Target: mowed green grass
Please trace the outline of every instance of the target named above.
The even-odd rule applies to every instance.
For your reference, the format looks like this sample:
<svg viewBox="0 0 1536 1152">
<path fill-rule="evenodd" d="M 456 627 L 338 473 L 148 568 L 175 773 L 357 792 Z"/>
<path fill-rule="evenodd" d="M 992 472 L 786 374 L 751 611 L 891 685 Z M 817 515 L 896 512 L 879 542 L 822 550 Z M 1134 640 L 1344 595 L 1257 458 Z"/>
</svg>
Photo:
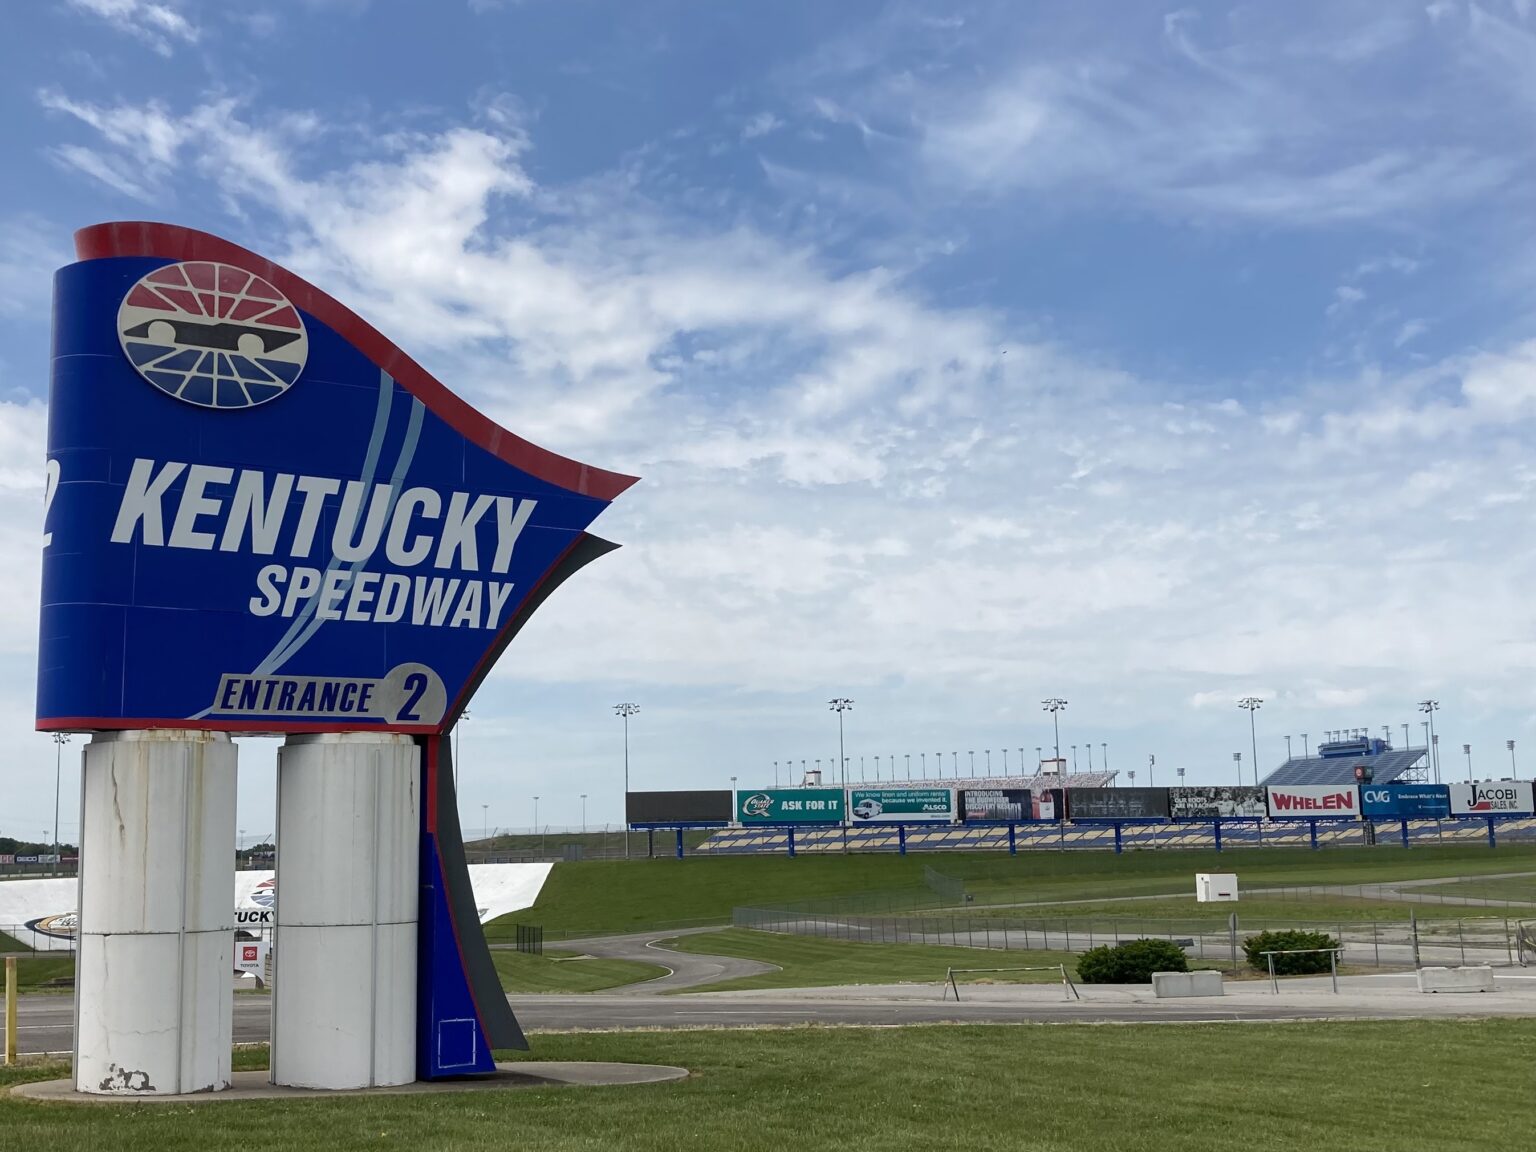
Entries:
<svg viewBox="0 0 1536 1152">
<path fill-rule="evenodd" d="M 17 961 L 18 987 L 20 992 L 30 992 L 45 989 L 56 979 L 68 978 L 72 980 L 74 973 L 74 961 L 72 956 L 43 953 L 20 956 Z M 0 974 L 0 987 L 3 987 L 3 974 Z"/>
<path fill-rule="evenodd" d="M 1536 845 L 1510 844 L 1491 850 L 1480 844 L 1443 846 L 1328 849 L 1244 849 L 1228 851 L 1140 851 L 1118 855 L 1105 851 L 952 854 L 752 856 L 565 863 L 555 865 L 534 907 L 495 920 L 485 928 L 488 939 L 511 939 L 517 922 L 542 924 L 549 939 L 728 923 L 735 906 L 777 906 L 814 902 L 830 908 L 876 912 L 931 905 L 935 897 L 922 881 L 925 865 L 964 881 L 978 905 L 1192 892 L 1194 872 L 1236 871 L 1245 891 L 1261 886 L 1370 883 L 1385 880 L 1464 876 L 1536 869 Z"/>
<path fill-rule="evenodd" d="M 32 951 L 28 946 L 5 933 L 0 932 L 0 953 L 15 953 Z"/>
<path fill-rule="evenodd" d="M 1470 880 L 1421 888 L 1420 893 L 1430 896 L 1442 895 L 1449 898 L 1460 898 L 1464 897 L 1521 903 L 1536 904 L 1536 875 L 1522 877 L 1509 877 L 1497 879 Z"/>
<path fill-rule="evenodd" d="M 580 993 L 597 991 L 657 978 L 668 974 L 665 967 L 627 960 L 600 958 L 581 958 L 578 953 L 550 951 L 542 955 L 527 954 L 507 949 L 494 949 L 491 954 L 504 990 L 510 993 Z"/>
<path fill-rule="evenodd" d="M 715 933 L 692 935 L 665 942 L 664 947 L 695 954 L 733 956 L 777 965 L 781 970 L 687 989 L 691 992 L 900 983 L 942 983 L 948 968 L 992 968 L 1066 964 L 1071 975 L 1077 958 L 1073 953 L 1015 950 L 1006 952 L 972 948 L 908 944 L 879 944 L 815 938 L 731 928 Z M 1059 981 L 1059 974 L 1051 972 L 1014 972 L 957 976 L 959 982 L 1037 983 Z"/>
<path fill-rule="evenodd" d="M 1536 1113 L 1530 1070 L 1536 1060 L 1536 1021 L 1476 1021 L 1096 1026 L 1078 1025 L 672 1032 L 534 1036 L 536 1059 L 651 1062 L 687 1066 L 694 1075 L 671 1084 L 595 1089 L 545 1088 L 488 1093 L 165 1106 L 90 1107 L 40 1104 L 0 1096 L 0 1127 L 6 1147 L 54 1152 L 193 1152 L 246 1146 L 304 1152 L 389 1148 L 481 1152 L 517 1147 L 549 1152 L 590 1152 L 618 1148 L 639 1152 L 888 1152 L 900 1148 L 934 1152 L 1302 1152 L 1346 1147 L 1351 1152 L 1406 1152 L 1527 1148 Z M 0 1086 L 68 1074 L 57 1066 L 0 1070 Z"/>
</svg>

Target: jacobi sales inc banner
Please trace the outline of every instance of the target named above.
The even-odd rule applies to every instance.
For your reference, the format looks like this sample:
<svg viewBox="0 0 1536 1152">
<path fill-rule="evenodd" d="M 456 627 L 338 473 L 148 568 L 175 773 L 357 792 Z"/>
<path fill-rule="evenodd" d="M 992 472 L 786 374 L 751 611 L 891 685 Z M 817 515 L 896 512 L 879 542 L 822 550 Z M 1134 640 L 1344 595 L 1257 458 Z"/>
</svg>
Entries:
<svg viewBox="0 0 1536 1152">
<path fill-rule="evenodd" d="M 1469 784 L 1455 783 L 1449 785 L 1450 812 L 1457 815 L 1498 815 L 1514 813 L 1532 813 L 1536 808 L 1533 804 L 1533 784 L 1528 781 L 1489 781 Z"/>
</svg>

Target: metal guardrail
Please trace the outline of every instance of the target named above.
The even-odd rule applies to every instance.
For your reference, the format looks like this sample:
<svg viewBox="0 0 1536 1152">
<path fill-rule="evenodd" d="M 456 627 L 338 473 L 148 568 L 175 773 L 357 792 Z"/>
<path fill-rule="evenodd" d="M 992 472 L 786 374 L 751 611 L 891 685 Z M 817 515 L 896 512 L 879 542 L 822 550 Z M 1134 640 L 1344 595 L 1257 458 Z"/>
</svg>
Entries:
<svg viewBox="0 0 1536 1152">
<path fill-rule="evenodd" d="M 1330 947 L 1326 948 L 1277 950 L 1264 951 L 1259 954 L 1267 958 L 1268 972 L 1274 994 L 1278 995 L 1279 991 L 1274 956 L 1328 953 L 1330 958 L 1330 970 L 1333 993 L 1338 994 L 1337 966 L 1340 954 L 1345 950 L 1341 947 Z"/>
<path fill-rule="evenodd" d="M 960 968 L 948 967 L 946 974 L 946 986 L 942 999 L 947 999 L 949 992 L 953 991 L 956 1003 L 960 1001 L 958 986 L 954 978 L 956 974 L 983 974 L 1013 972 L 1058 971 L 1067 1001 L 1082 999 L 1071 979 L 1065 964 L 1055 965 L 991 968 Z"/>
</svg>

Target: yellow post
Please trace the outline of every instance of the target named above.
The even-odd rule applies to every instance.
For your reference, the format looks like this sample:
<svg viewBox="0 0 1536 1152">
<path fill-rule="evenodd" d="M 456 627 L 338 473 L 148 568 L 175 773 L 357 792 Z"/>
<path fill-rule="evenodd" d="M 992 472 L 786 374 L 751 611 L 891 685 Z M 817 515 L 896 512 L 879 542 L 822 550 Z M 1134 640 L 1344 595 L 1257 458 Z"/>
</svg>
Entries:
<svg viewBox="0 0 1536 1152">
<path fill-rule="evenodd" d="M 5 1032 L 4 1053 L 6 1066 L 14 1066 L 18 1061 L 17 1049 L 17 959 L 13 955 L 5 959 Z"/>
</svg>

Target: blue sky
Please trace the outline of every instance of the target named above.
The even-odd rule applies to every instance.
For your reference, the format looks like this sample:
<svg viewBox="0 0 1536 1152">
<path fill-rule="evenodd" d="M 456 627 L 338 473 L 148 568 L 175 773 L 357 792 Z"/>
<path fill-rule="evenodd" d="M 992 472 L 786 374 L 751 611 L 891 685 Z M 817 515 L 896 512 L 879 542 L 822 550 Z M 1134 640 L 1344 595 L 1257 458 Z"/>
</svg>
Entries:
<svg viewBox="0 0 1536 1152">
<path fill-rule="evenodd" d="M 1412 702 L 1436 694 L 1447 746 L 1472 743 L 1479 774 L 1508 766 L 1504 740 L 1529 741 L 1536 652 L 1529 445 L 1536 400 L 1536 201 L 1531 197 L 1536 23 L 1530 0 L 1257 4 L 790 3 L 748 4 L 309 0 L 252 9 L 190 0 L 60 0 L 14 6 L 0 58 L 10 160 L 0 171 L 0 538 L 0 718 L 14 735 L 12 765 L 0 786 L 0 830 L 30 835 L 51 820 L 51 745 L 30 732 L 50 269 L 68 259 L 71 230 L 105 218 L 157 218 L 205 228 L 272 255 L 355 307 L 496 419 L 550 448 L 646 478 L 599 525 L 625 547 L 554 598 L 503 661 L 464 726 L 464 805 L 501 826 L 547 821 L 618 818 L 619 699 L 642 704 L 632 730 L 637 787 L 763 782 L 780 762 L 837 755 L 828 696 L 848 695 L 851 757 L 1033 749 L 1048 740 L 1042 697 L 1067 697 L 1063 741 L 1107 745 L 1112 768 L 1185 765 L 1190 780 L 1226 781 L 1249 736 L 1236 698 L 1261 695 L 1260 760 L 1278 762 L 1285 734 L 1419 721 Z M 272 743 L 246 745 L 241 824 L 270 824 Z"/>
</svg>

